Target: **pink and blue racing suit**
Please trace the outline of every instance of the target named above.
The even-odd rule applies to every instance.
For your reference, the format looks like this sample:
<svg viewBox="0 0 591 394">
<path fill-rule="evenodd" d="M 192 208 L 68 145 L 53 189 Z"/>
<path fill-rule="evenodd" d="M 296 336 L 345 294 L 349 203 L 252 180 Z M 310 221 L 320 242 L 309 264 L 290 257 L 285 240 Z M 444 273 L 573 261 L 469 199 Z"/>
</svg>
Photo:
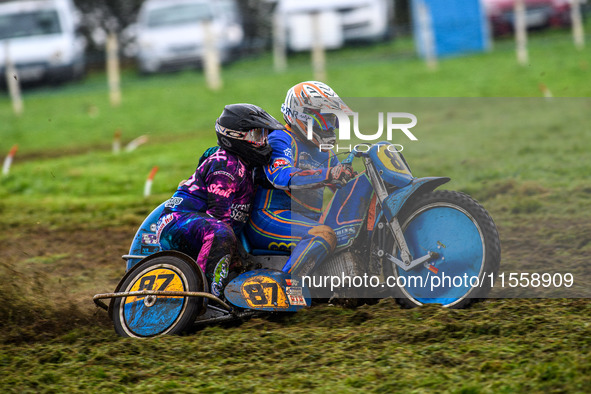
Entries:
<svg viewBox="0 0 591 394">
<path fill-rule="evenodd" d="M 157 233 L 162 250 L 177 250 L 185 253 L 194 258 L 210 282 L 212 294 L 219 296 L 227 277 L 237 243 L 236 235 L 242 230 L 249 217 L 254 191 L 253 174 L 237 156 L 222 149 L 220 149 L 202 162 L 190 179 L 180 184 L 173 196 L 166 202 L 164 210 L 157 223 Z"/>
</svg>

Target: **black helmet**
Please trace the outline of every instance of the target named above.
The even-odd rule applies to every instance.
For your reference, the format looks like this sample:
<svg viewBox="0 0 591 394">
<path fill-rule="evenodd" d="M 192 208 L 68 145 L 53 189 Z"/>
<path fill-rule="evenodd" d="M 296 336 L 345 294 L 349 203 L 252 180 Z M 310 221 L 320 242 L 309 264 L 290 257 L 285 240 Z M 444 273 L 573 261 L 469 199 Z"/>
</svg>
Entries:
<svg viewBox="0 0 591 394">
<path fill-rule="evenodd" d="M 215 127 L 219 145 L 224 149 L 237 155 L 250 167 L 260 166 L 268 164 L 271 156 L 271 148 L 268 144 L 267 137 L 269 132 L 278 129 L 284 129 L 283 125 L 261 108 L 255 105 L 249 104 L 232 104 L 226 106 L 217 121 Z"/>
</svg>

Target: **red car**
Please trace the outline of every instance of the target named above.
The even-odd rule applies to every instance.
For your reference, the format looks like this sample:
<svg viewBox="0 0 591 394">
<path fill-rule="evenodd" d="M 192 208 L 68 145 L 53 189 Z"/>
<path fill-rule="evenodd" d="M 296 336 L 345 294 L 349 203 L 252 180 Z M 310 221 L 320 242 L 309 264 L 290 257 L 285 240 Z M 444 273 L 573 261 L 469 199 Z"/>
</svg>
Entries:
<svg viewBox="0 0 591 394">
<path fill-rule="evenodd" d="M 569 0 L 524 0 L 526 11 L 526 23 L 528 28 L 563 27 L 570 26 L 571 21 L 570 12 L 570 4 Z M 491 24 L 492 31 L 494 36 L 498 36 L 511 33 L 514 29 L 514 9 L 516 0 L 483 0 L 486 12 Z"/>
</svg>

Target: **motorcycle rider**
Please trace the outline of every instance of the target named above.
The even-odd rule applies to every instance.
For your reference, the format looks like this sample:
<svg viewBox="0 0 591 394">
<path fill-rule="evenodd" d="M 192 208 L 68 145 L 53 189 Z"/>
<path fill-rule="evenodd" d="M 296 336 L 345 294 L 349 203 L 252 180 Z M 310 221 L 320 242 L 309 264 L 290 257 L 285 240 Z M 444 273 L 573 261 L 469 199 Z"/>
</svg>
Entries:
<svg viewBox="0 0 591 394">
<path fill-rule="evenodd" d="M 209 280 L 211 293 L 218 297 L 225 284 L 231 262 L 236 249 L 236 236 L 243 228 L 248 219 L 255 190 L 252 173 L 253 167 L 267 164 L 271 154 L 271 148 L 268 144 L 268 135 L 270 131 L 283 129 L 282 124 L 258 106 L 250 104 L 233 104 L 226 106 L 215 124 L 219 149 L 204 159 L 198 166 L 191 178 L 181 183 L 172 197 L 166 202 L 164 210 L 157 223 L 157 234 L 162 250 L 179 250 L 194 258 Z"/>
<path fill-rule="evenodd" d="M 326 84 L 316 81 L 307 81 L 296 84 L 288 91 L 281 109 L 287 124 L 284 130 L 275 130 L 269 137 L 269 144 L 272 149 L 271 162 L 255 173 L 257 183 L 261 185 L 257 190 L 253 204 L 253 211 L 245 231 L 254 248 L 261 249 L 287 251 L 291 250 L 291 254 L 282 271 L 300 275 L 306 275 L 312 272 L 315 266 L 328 256 L 335 248 L 337 239 L 333 229 L 320 223 L 323 200 L 323 193 L 326 186 L 341 187 L 356 175 L 351 166 L 340 164 L 333 151 L 321 149 L 326 144 L 334 144 L 336 140 L 335 130 L 338 126 L 338 117 L 334 114 L 327 111 L 342 111 L 349 115 L 351 111 L 333 90 Z M 308 139 L 307 132 L 309 121 L 312 125 L 312 139 Z"/>
</svg>

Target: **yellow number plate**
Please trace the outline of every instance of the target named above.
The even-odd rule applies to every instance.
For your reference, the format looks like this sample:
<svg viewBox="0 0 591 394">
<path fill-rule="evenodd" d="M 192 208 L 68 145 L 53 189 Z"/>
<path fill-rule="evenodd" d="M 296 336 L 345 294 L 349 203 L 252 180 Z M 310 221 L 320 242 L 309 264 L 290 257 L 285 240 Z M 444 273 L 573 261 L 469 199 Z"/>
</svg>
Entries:
<svg viewBox="0 0 591 394">
<path fill-rule="evenodd" d="M 257 276 L 250 278 L 243 283 L 241 290 L 243 296 L 249 306 L 253 308 L 288 308 L 289 306 L 287 302 L 285 293 L 281 285 L 271 278 L 264 276 Z"/>
</svg>

